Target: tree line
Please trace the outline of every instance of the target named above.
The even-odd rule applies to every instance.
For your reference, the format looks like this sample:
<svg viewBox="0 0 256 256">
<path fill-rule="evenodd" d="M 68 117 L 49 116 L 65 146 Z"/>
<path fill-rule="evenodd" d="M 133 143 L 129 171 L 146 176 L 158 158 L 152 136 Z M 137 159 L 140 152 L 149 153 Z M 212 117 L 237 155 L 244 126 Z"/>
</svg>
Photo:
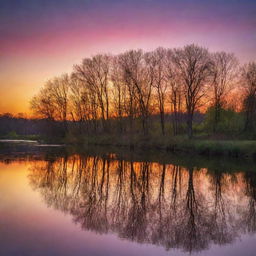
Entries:
<svg viewBox="0 0 256 256">
<path fill-rule="evenodd" d="M 192 44 L 179 48 L 170 49 L 158 48 L 153 51 L 147 52 L 140 50 L 130 50 L 117 55 L 99 54 L 83 59 L 80 64 L 74 65 L 72 73 L 50 79 L 31 100 L 31 108 L 36 116 L 52 121 L 61 121 L 66 132 L 71 122 L 77 123 L 80 132 L 92 133 L 113 131 L 126 134 L 127 133 L 141 132 L 145 135 L 149 134 L 152 124 L 152 116 L 159 115 L 159 126 L 163 135 L 171 132 L 176 136 L 182 129 L 182 121 L 185 116 L 186 132 L 190 139 L 193 135 L 193 122 L 196 111 L 203 111 L 210 106 L 214 114 L 213 131 L 216 131 L 221 118 L 222 109 L 233 103 L 244 115 L 244 130 L 250 130 L 254 129 L 254 118 L 256 114 L 256 61 L 240 66 L 235 54 L 223 52 L 210 52 L 207 48 Z M 167 117 L 171 113 L 171 129 L 167 128 Z"/>
</svg>

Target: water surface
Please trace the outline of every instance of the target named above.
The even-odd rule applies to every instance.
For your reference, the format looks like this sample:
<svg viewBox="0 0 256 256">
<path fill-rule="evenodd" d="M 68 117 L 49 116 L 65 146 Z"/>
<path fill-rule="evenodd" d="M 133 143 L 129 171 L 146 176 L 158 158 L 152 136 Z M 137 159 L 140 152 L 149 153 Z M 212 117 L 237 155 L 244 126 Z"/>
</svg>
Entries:
<svg viewBox="0 0 256 256">
<path fill-rule="evenodd" d="M 206 163 L 200 164 L 188 159 L 168 156 L 161 162 L 161 157 L 156 160 L 145 159 L 141 157 L 131 157 L 110 153 L 101 154 L 53 152 L 45 148 L 43 152 L 24 152 L 24 148 L 17 151 L 0 151 L 0 255 L 128 255 L 212 255 L 255 255 L 256 243 L 256 170 L 253 165 L 238 165 L 233 163 L 217 161 L 218 164 Z"/>
</svg>

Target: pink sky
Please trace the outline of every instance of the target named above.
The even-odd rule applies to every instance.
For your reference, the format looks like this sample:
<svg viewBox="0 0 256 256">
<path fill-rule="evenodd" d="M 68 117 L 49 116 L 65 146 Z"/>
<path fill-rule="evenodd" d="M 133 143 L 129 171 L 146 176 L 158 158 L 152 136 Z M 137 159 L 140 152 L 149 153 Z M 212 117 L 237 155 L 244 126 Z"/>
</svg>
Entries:
<svg viewBox="0 0 256 256">
<path fill-rule="evenodd" d="M 256 60 L 256 20 L 255 15 L 256 5 L 251 0 L 246 0 L 247 4 L 241 5 L 240 1 L 228 0 L 224 4 L 220 1 L 210 1 L 206 3 L 200 0 L 192 1 L 187 0 L 179 1 L 155 1 L 151 0 L 131 1 L 97 1 L 93 4 L 89 1 L 79 1 L 76 5 L 67 0 L 60 5 L 55 1 L 27 1 L 21 0 L 14 4 L 3 3 L 0 20 L 1 24 L 0 30 L 3 35 L 0 39 L 0 93 L 2 97 L 0 103 L 0 112 L 28 112 L 30 99 L 48 79 L 66 72 L 70 72 L 74 64 L 78 63 L 84 58 L 96 53 L 118 53 L 129 49 L 140 48 L 147 50 L 151 50 L 159 46 L 168 47 L 179 47 L 192 42 L 206 47 L 213 51 L 222 50 L 235 53 L 241 63 Z"/>
</svg>

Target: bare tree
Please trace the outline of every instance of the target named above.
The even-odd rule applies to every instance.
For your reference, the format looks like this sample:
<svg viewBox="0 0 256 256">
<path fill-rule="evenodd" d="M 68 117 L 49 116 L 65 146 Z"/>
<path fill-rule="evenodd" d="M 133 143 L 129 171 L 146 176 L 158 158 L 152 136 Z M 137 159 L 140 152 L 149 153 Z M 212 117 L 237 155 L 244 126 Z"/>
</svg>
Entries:
<svg viewBox="0 0 256 256">
<path fill-rule="evenodd" d="M 74 72 L 79 79 L 84 82 L 86 87 L 90 90 L 90 95 L 95 95 L 94 100 L 97 100 L 96 104 L 98 105 L 101 115 L 102 123 L 104 128 L 106 129 L 106 121 L 109 117 L 110 100 L 109 97 L 109 80 L 110 58 L 108 55 L 103 55 L 99 54 L 91 58 L 84 59 L 81 65 L 76 65 L 74 68 Z"/>
<path fill-rule="evenodd" d="M 84 96 L 85 92 L 84 90 L 83 83 L 73 75 L 71 78 L 70 85 L 70 98 L 69 98 L 71 107 L 70 105 L 71 116 L 73 121 L 84 121 L 86 117 L 86 112 L 84 108 L 86 107 L 87 102 L 84 102 Z"/>
<path fill-rule="evenodd" d="M 131 134 L 133 131 L 133 126 L 134 120 L 136 116 L 137 111 L 137 107 L 135 99 L 134 100 L 135 89 L 133 85 L 130 77 L 130 73 L 129 69 L 130 63 L 129 65 L 130 60 L 129 53 L 127 52 L 123 54 L 120 54 L 118 57 L 118 62 L 120 67 L 121 73 L 121 79 L 123 82 L 128 91 L 128 95 L 126 104 L 125 105 L 125 110 L 129 119 L 129 127 Z"/>
<path fill-rule="evenodd" d="M 133 50 L 114 56 L 99 54 L 83 60 L 81 64 L 75 65 L 71 76 L 66 74 L 48 81 L 40 92 L 31 100 L 31 107 L 37 116 L 49 119 L 61 121 L 67 130 L 68 119 L 78 123 L 81 133 L 84 127 L 87 132 L 110 132 L 110 124 L 115 124 L 120 133 L 127 132 L 131 135 L 139 129 L 134 125 L 141 121 L 142 130 L 145 135 L 149 133 L 152 114 L 159 114 L 162 135 L 166 135 L 166 113 L 170 112 L 171 116 L 173 134 L 176 135 L 182 131 L 182 123 L 183 115 L 187 120 L 187 133 L 190 139 L 193 135 L 193 121 L 195 111 L 202 110 L 202 104 L 206 105 L 209 94 L 212 98 L 215 111 L 215 118 L 214 131 L 220 119 L 221 108 L 230 95 L 232 85 L 236 83 L 237 67 L 238 63 L 233 54 L 222 52 L 210 54 L 207 49 L 192 44 L 182 48 L 172 49 L 158 48 L 154 51 L 145 53 L 141 50 Z M 244 104 L 246 111 L 246 129 L 253 123 L 252 116 L 256 109 L 256 104 L 254 88 L 250 81 L 253 73 L 253 62 L 243 68 L 242 80 L 244 85 L 245 99 Z"/>
<path fill-rule="evenodd" d="M 191 44 L 193 45 L 188 45 L 183 48 L 174 49 L 172 59 L 176 69 L 177 74 L 180 76 L 180 80 L 182 84 L 184 96 L 185 96 L 187 117 L 187 130 L 189 138 L 193 138 L 193 127 L 192 129 L 194 112 L 198 107 L 200 102 L 205 95 L 205 89 L 210 77 L 211 63 L 210 57 L 207 49 Z"/>
<path fill-rule="evenodd" d="M 125 82 L 128 87 L 130 96 L 130 114 L 132 118 L 134 115 L 134 106 L 137 102 L 140 116 L 142 121 L 142 125 L 144 134 L 147 134 L 149 129 L 148 125 L 148 119 L 150 111 L 150 107 L 154 74 L 150 65 L 147 65 L 145 57 L 141 49 L 136 51 L 132 50 L 127 52 L 120 56 L 120 63 L 123 69 L 123 73 Z M 135 99 L 135 104 L 133 103 Z"/>
<path fill-rule="evenodd" d="M 153 72 L 153 85 L 156 95 L 156 105 L 158 109 L 160 116 L 162 134 L 165 135 L 165 109 L 167 86 L 167 81 L 165 73 L 166 65 L 166 49 L 162 48 L 157 48 L 156 50 L 152 52 L 147 54 L 148 64 L 151 65 L 151 69 Z"/>
<path fill-rule="evenodd" d="M 123 122 L 123 118 L 127 115 L 126 110 L 128 110 L 126 106 L 126 102 L 129 102 L 128 93 L 128 89 L 125 82 L 123 78 L 123 72 L 122 68 L 119 63 L 119 58 L 120 57 L 116 56 L 112 58 L 111 80 L 112 84 L 112 97 L 113 95 L 112 102 L 113 116 L 117 118 L 119 123 L 119 131 L 123 133 L 124 127 Z"/>
<path fill-rule="evenodd" d="M 246 116 L 245 119 L 245 130 L 247 131 L 251 131 L 254 127 L 254 122 L 256 111 L 256 63 L 254 62 L 253 62 L 243 66 L 242 70 L 241 81 L 244 91 L 245 96 L 244 99 L 244 108 Z"/>
<path fill-rule="evenodd" d="M 37 117 L 44 118 L 50 120 L 54 120 L 55 114 L 56 109 L 53 103 L 53 101 L 52 96 L 48 87 L 47 84 L 39 91 L 39 93 L 33 97 L 30 103 L 30 106 L 32 110 Z"/>
<path fill-rule="evenodd" d="M 181 121 L 180 118 L 182 110 L 182 99 L 183 101 L 182 92 L 182 85 L 180 77 L 173 62 L 173 51 L 169 48 L 167 52 L 166 63 L 166 75 L 167 83 L 169 88 L 168 93 L 170 94 L 169 98 L 171 106 L 172 120 L 173 134 L 176 135 L 178 134 L 180 129 L 179 125 Z"/>
<path fill-rule="evenodd" d="M 36 115 L 41 118 L 45 118 L 51 121 L 56 120 L 61 121 L 63 125 L 64 131 L 63 129 L 64 134 L 67 130 L 68 110 L 68 96 L 69 82 L 69 78 L 67 74 L 60 77 L 56 77 L 53 79 L 48 81 L 40 91 L 31 101 L 31 108 Z"/>
<path fill-rule="evenodd" d="M 215 132 L 220 119 L 221 110 L 224 104 L 225 96 L 231 91 L 234 84 L 234 80 L 237 75 L 237 70 L 238 62 L 234 55 L 229 53 L 223 52 L 217 52 L 212 55 L 212 59 L 213 63 L 212 67 L 213 77 L 212 88 L 212 92 L 214 111 L 214 122 L 213 129 Z"/>
<path fill-rule="evenodd" d="M 93 112 L 91 107 L 92 103 L 90 99 L 91 98 L 87 87 L 85 87 L 83 82 L 80 80 L 73 74 L 71 77 L 70 82 L 70 94 L 69 98 L 70 104 L 70 112 L 72 120 L 79 123 L 79 129 L 81 134 L 83 131 L 83 124 L 87 123 L 86 127 L 88 132 L 88 128 L 89 120 L 93 120 L 97 118 L 94 116 L 92 116 L 92 112 Z"/>
<path fill-rule="evenodd" d="M 61 121 L 65 124 L 65 129 L 67 129 L 68 109 L 68 100 L 69 82 L 69 78 L 68 74 L 65 74 L 60 77 L 57 77 L 52 80 L 49 81 L 47 85 L 51 95 L 52 100 L 56 110 L 56 119 Z"/>
</svg>

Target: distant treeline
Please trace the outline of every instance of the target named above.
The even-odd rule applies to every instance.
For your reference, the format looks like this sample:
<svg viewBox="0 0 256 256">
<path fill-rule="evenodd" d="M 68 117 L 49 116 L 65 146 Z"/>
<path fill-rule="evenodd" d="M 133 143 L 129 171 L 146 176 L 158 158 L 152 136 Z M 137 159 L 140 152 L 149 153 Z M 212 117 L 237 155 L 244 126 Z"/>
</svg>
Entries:
<svg viewBox="0 0 256 256">
<path fill-rule="evenodd" d="M 130 134 L 138 133 L 146 135 L 156 131 L 164 135 L 168 133 L 174 135 L 187 133 L 189 137 L 193 137 L 194 125 L 196 111 L 206 112 L 206 122 L 204 127 L 199 127 L 203 132 L 206 127 L 214 133 L 222 132 L 225 127 L 237 125 L 234 129 L 239 132 L 254 133 L 255 129 L 256 105 L 256 61 L 240 66 L 235 54 L 223 52 L 210 52 L 205 48 L 192 44 L 181 48 L 169 49 L 159 48 L 150 52 L 144 52 L 140 50 L 131 50 L 118 55 L 99 54 L 83 60 L 81 64 L 75 65 L 72 73 L 53 78 L 46 83 L 31 101 L 31 107 L 37 117 L 52 121 L 60 121 L 65 133 L 79 133 L 96 134 L 103 133 Z M 77 124 L 70 129 L 70 122 Z"/>
<path fill-rule="evenodd" d="M 56 137 L 60 138 L 65 136 L 65 132 L 62 127 L 63 127 L 62 122 L 45 119 L 30 119 L 24 116 L 15 116 L 9 113 L 5 113 L 0 115 L 0 137 L 3 138 L 13 139 L 17 138 L 22 138 L 28 136 L 27 138 L 33 138 L 34 135 L 38 137 L 42 136 L 47 137 Z"/>
<path fill-rule="evenodd" d="M 42 118 L 29 118 L 24 115 L 18 115 L 16 116 L 9 113 L 5 113 L 0 115 L 0 138 L 16 139 L 23 138 L 31 139 L 36 138 L 34 139 L 40 138 L 48 140 L 58 140 L 65 138 L 67 132 L 76 131 L 80 131 L 82 135 L 86 134 L 88 130 L 82 129 L 90 125 L 88 120 L 86 124 L 82 122 L 68 120 L 65 122 L 61 121 Z M 195 112 L 195 123 L 199 124 L 205 119 L 203 113 Z M 166 114 L 166 122 L 171 123 L 173 118 L 174 118 L 172 114 Z M 154 122 L 157 123 L 159 119 L 159 115 L 153 115 L 149 118 Z M 186 120 L 185 114 L 180 112 L 181 120 Z M 101 126 L 101 120 L 96 120 L 96 126 Z M 109 122 L 109 126 L 115 126 L 115 120 L 112 120 L 112 123 Z M 125 122 L 125 120 L 122 121 Z"/>
</svg>

